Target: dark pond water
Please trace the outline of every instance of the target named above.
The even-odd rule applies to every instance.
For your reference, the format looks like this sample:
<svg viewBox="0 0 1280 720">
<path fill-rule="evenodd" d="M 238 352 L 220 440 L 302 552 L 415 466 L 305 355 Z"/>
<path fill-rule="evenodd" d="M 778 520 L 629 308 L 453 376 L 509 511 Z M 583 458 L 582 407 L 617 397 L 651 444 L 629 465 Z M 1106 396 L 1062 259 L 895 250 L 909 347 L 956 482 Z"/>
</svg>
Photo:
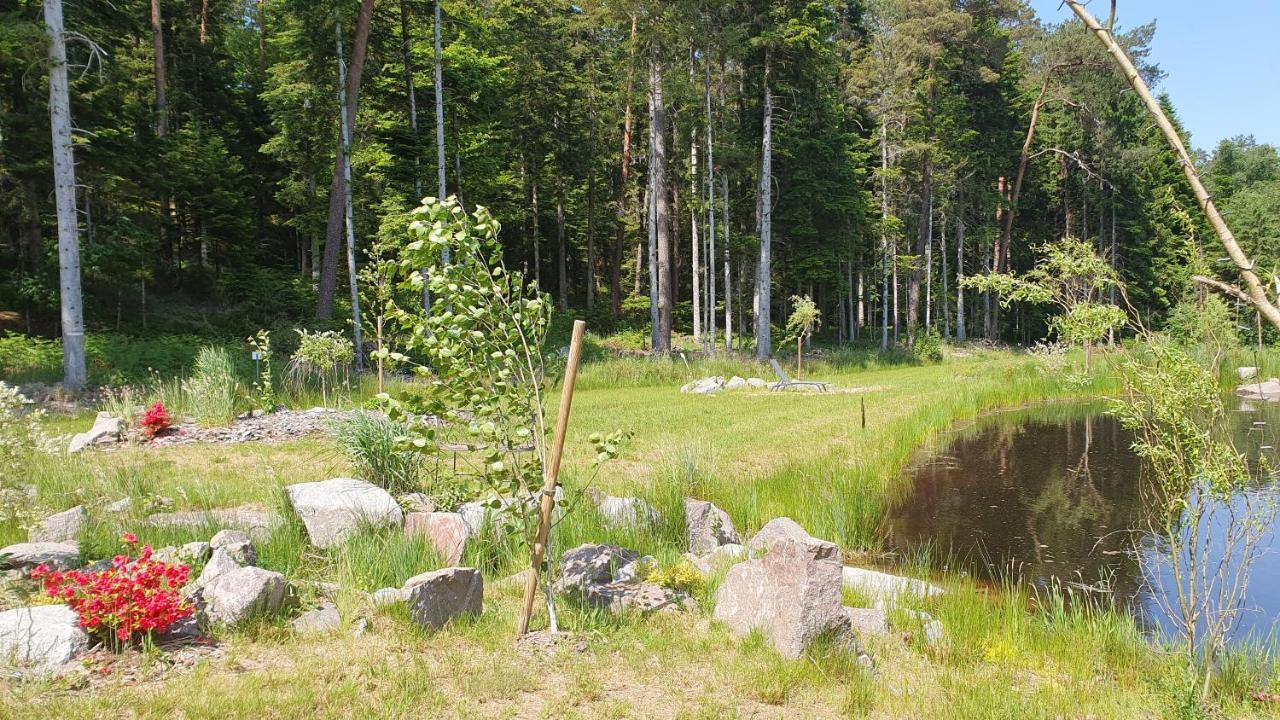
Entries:
<svg viewBox="0 0 1280 720">
<path fill-rule="evenodd" d="M 1142 527 L 1141 464 L 1130 448 L 1132 436 L 1098 406 L 1067 406 L 994 414 L 953 431 L 909 468 L 914 489 L 887 518 L 885 531 L 892 549 L 909 553 L 927 550 L 940 562 L 987 580 L 1010 578 L 1044 589 L 1055 585 L 1088 593 L 1105 586 L 1149 626 L 1168 626 L 1157 594 L 1170 587 L 1167 558 L 1157 538 L 1136 536 L 1131 529 Z M 1254 568 L 1243 612 L 1233 637 L 1271 641 L 1280 627 L 1280 545 L 1268 549 Z M 1256 464 L 1260 456 L 1275 462 L 1274 438 L 1280 431 L 1280 407 L 1239 404 L 1232 400 L 1231 429 L 1237 445 Z M 1253 497 L 1278 493 L 1274 483 L 1252 489 Z M 1216 539 L 1224 528 L 1207 526 L 1207 536 Z M 1242 496 L 1230 505 L 1244 504 Z M 1142 549 L 1135 552 L 1135 538 Z"/>
</svg>

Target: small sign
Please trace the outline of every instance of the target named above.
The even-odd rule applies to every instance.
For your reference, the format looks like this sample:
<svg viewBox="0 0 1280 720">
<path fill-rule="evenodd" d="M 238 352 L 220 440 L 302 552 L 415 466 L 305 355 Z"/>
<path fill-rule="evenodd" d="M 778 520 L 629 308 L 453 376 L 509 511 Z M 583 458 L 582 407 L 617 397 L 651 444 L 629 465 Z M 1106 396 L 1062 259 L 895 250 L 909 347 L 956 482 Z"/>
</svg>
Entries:
<svg viewBox="0 0 1280 720">
<path fill-rule="evenodd" d="M 260 361 L 262 358 L 262 353 L 256 350 L 251 352 L 251 356 L 252 360 L 256 361 Z"/>
</svg>

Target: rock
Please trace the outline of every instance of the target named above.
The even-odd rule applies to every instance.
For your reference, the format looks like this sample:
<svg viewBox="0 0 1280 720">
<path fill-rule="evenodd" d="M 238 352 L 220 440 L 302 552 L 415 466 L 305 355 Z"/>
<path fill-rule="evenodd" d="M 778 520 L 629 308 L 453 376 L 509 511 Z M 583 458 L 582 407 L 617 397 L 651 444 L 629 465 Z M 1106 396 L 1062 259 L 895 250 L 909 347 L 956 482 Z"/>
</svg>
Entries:
<svg viewBox="0 0 1280 720">
<path fill-rule="evenodd" d="M 125 497 L 110 503 L 104 507 L 104 511 L 111 513 L 120 513 L 128 511 L 132 506 L 133 502 L 131 497 Z"/>
<path fill-rule="evenodd" d="M 890 602 L 901 596 L 925 598 L 944 593 L 942 588 L 920 580 L 867 569 L 845 566 L 842 570 L 842 582 L 844 586 L 854 590 L 873 600 L 882 600 Z"/>
<path fill-rule="evenodd" d="M 174 546 L 165 546 L 153 551 L 152 556 L 154 559 L 167 564 L 176 564 L 180 562 L 178 554 L 178 549 Z"/>
<path fill-rule="evenodd" d="M 708 501 L 685 498 L 684 502 L 687 531 L 688 551 L 700 555 L 707 553 L 722 545 L 741 543 L 741 538 L 735 528 L 729 515 Z"/>
<path fill-rule="evenodd" d="M 113 417 L 110 413 L 103 411 L 98 414 L 91 429 L 86 432 L 77 434 L 72 437 L 67 450 L 69 454 L 77 453 L 92 445 L 104 445 L 121 441 L 124 424 L 121 418 Z"/>
<path fill-rule="evenodd" d="M 480 573 L 475 568 L 451 567 L 416 576 L 406 582 L 403 590 L 411 615 L 418 624 L 429 629 L 438 629 L 456 616 L 478 614 L 483 610 L 483 581 Z"/>
<path fill-rule="evenodd" d="M 243 531 L 226 529 L 220 531 L 210 540 L 209 547 L 215 551 L 223 551 L 241 566 L 256 565 L 258 561 L 258 554 L 248 534 Z"/>
<path fill-rule="evenodd" d="M 766 389 L 769 387 L 769 383 L 763 379 L 756 377 L 749 377 L 746 381 L 749 386 L 754 389 Z"/>
<path fill-rule="evenodd" d="M 1280 379 L 1272 378 L 1262 382 L 1245 383 L 1237 387 L 1236 394 L 1242 398 L 1252 400 L 1267 400 L 1271 401 L 1280 400 Z"/>
<path fill-rule="evenodd" d="M 315 609 L 304 613 L 291 621 L 290 625 L 295 631 L 305 633 L 330 631 L 340 627 L 341 621 L 337 606 L 331 602 L 327 602 Z"/>
<path fill-rule="evenodd" d="M 29 667 L 42 672 L 51 672 L 85 652 L 89 646 L 89 635 L 80 625 L 76 613 L 66 605 L 43 605 L 32 607 L 26 607 L 0 612 L 0 664 L 12 664 Z"/>
<path fill-rule="evenodd" d="M 14 544 L 0 549 L 0 569 L 15 569 L 28 571 L 38 565 L 44 564 L 56 569 L 65 570 L 77 567 L 80 559 L 77 545 L 71 543 L 35 542 Z"/>
<path fill-rule="evenodd" d="M 735 375 L 730 378 L 724 385 L 724 390 L 736 390 L 748 387 L 747 381 L 743 378 Z"/>
<path fill-rule="evenodd" d="M 643 499 L 632 497 L 620 497 L 606 496 L 597 506 L 606 524 L 618 527 L 634 527 L 649 523 L 657 522 L 660 517 L 659 513 Z"/>
<path fill-rule="evenodd" d="M 425 536 L 446 565 L 457 565 L 461 560 L 466 548 L 469 530 L 461 514 L 455 513 L 427 512 L 413 512 L 406 515 L 404 529 L 406 536 Z"/>
<path fill-rule="evenodd" d="M 147 524 L 158 527 L 199 528 L 232 528 L 246 531 L 252 538 L 263 540 L 276 528 L 283 524 L 284 518 L 277 513 L 260 505 L 246 504 L 240 506 L 208 510 L 195 510 L 152 514 L 147 519 Z"/>
<path fill-rule="evenodd" d="M 290 502 L 304 524 L 313 545 L 322 548 L 330 548 L 340 544 L 352 533 L 364 526 L 374 527 L 400 524 L 403 519 L 402 511 L 391 495 L 373 484 L 352 478 L 335 478 L 327 481 L 295 484 L 285 488 Z"/>
<path fill-rule="evenodd" d="M 732 565 L 749 557 L 749 552 L 745 546 L 738 544 L 728 544 L 720 546 L 701 556 L 692 556 L 691 561 L 695 567 L 702 571 L 704 575 L 708 575 L 715 571 Z"/>
<path fill-rule="evenodd" d="M 210 559 L 203 568 L 201 574 L 197 579 L 195 585 L 199 587 L 205 587 L 217 578 L 225 574 L 241 569 L 242 565 L 236 561 L 225 549 L 214 550 Z"/>
<path fill-rule="evenodd" d="M 565 553 L 562 559 L 561 575 L 554 588 L 559 592 L 581 592 L 589 586 L 610 583 L 618 569 L 638 559 L 638 553 L 615 545 L 583 544 Z"/>
<path fill-rule="evenodd" d="M 394 604 L 403 601 L 405 596 L 399 588 L 386 587 L 377 590 L 370 594 L 371 603 L 376 607 L 382 607 Z"/>
<path fill-rule="evenodd" d="M 727 624 L 734 632 L 745 635 L 759 629 L 779 653 L 788 658 L 798 658 L 814 640 L 823 634 L 845 628 L 848 622 L 841 601 L 841 576 L 840 551 L 834 544 L 814 539 L 780 539 L 770 544 L 770 551 L 762 558 L 745 561 L 730 569 L 716 595 L 714 618 Z"/>
<path fill-rule="evenodd" d="M 406 512 L 415 512 L 428 513 L 435 512 L 437 508 L 434 501 L 429 496 L 424 493 L 418 492 L 398 496 L 397 501 Z"/>
<path fill-rule="evenodd" d="M 646 555 L 628 563 L 619 568 L 612 578 L 613 582 L 630 582 L 644 580 L 657 566 L 657 560 L 652 556 Z"/>
<path fill-rule="evenodd" d="M 681 391 L 693 394 L 711 394 L 720 391 L 723 387 L 726 379 L 722 376 L 714 376 L 701 379 L 693 382 L 681 388 Z"/>
<path fill-rule="evenodd" d="M 68 510 L 46 517 L 28 532 L 29 542 L 75 543 L 88 520 L 88 514 L 84 506 L 77 506 Z"/>
<path fill-rule="evenodd" d="M 1249 366 L 1237 367 L 1238 378 L 1242 381 L 1248 380 L 1257 377 L 1258 373 L 1258 368 Z"/>
<path fill-rule="evenodd" d="M 186 563 L 192 563 L 202 561 L 210 557 L 211 553 L 211 547 L 210 543 L 197 541 L 184 544 L 178 550 L 177 556 Z"/>
<path fill-rule="evenodd" d="M 683 609 L 682 603 L 693 603 L 692 599 L 682 596 L 667 588 L 651 583 L 639 581 L 621 581 L 587 586 L 582 593 L 583 601 L 594 607 L 616 613 L 627 611 L 650 612 Z"/>
<path fill-rule="evenodd" d="M 255 615 L 275 613 L 284 606 L 289 595 L 288 583 L 282 574 L 255 567 L 244 567 L 220 574 L 202 589 L 203 615 L 210 624 L 235 625 Z"/>
<path fill-rule="evenodd" d="M 849 622 L 850 629 L 856 632 L 860 637 L 881 636 L 888 635 L 890 631 L 887 614 L 883 609 L 873 608 L 859 608 L 845 607 L 844 612 Z"/>
<path fill-rule="evenodd" d="M 925 622 L 922 627 L 922 631 L 926 644 L 930 645 L 934 645 L 942 641 L 944 636 L 943 624 L 934 618 Z"/>
<path fill-rule="evenodd" d="M 748 541 L 747 546 L 752 551 L 768 550 L 773 545 L 781 540 L 790 540 L 802 542 L 812 538 L 798 523 L 787 517 L 780 517 L 769 521 Z"/>
</svg>

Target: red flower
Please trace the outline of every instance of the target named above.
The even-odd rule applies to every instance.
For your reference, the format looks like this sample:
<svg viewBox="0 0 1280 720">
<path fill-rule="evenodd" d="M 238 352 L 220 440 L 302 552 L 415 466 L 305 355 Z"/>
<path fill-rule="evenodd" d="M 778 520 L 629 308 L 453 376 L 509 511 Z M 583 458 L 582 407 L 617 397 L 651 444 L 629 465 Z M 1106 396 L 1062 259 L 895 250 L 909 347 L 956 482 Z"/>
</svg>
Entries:
<svg viewBox="0 0 1280 720">
<path fill-rule="evenodd" d="M 135 533 L 129 532 L 123 532 L 120 537 L 121 541 L 126 544 L 132 544 L 136 543 L 138 539 Z"/>
<path fill-rule="evenodd" d="M 157 402 L 144 413 L 140 421 L 140 425 L 147 437 L 154 438 L 158 433 L 171 426 L 171 419 L 166 410 L 162 402 Z"/>
</svg>

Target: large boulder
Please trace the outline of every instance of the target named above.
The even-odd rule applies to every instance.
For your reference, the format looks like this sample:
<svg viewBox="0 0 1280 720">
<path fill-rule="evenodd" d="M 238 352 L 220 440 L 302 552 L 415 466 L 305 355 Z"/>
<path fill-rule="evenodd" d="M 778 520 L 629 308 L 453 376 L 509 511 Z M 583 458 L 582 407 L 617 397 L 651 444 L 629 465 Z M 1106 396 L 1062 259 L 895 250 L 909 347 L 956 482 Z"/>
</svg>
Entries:
<svg viewBox="0 0 1280 720">
<path fill-rule="evenodd" d="M 413 619 L 424 628 L 437 629 L 443 626 L 454 617 L 481 613 L 483 608 L 483 582 L 481 574 L 475 568 L 451 567 L 415 576 L 406 582 L 402 591 Z"/>
<path fill-rule="evenodd" d="M 724 385 L 724 389 L 729 390 L 736 390 L 748 387 L 748 383 L 746 379 L 735 375 L 730 378 Z"/>
<path fill-rule="evenodd" d="M 219 575 L 202 589 L 203 616 L 208 623 L 222 625 L 235 625 L 256 615 L 277 613 L 291 597 L 288 583 L 282 574 L 256 567 L 243 567 Z"/>
<path fill-rule="evenodd" d="M 844 612 L 848 621 L 850 629 L 862 638 L 888 635 L 890 631 L 887 613 L 883 608 L 859 608 L 845 607 Z"/>
<path fill-rule="evenodd" d="M 709 394 L 717 392 L 724 388 L 726 381 L 723 376 L 712 376 L 693 381 L 684 385 L 680 389 L 681 393 L 700 394 Z"/>
<path fill-rule="evenodd" d="M 319 607 L 300 615 L 291 621 L 290 625 L 293 630 L 302 633 L 313 633 L 324 632 L 336 629 L 341 626 L 341 618 L 336 605 L 332 602 L 325 602 Z"/>
<path fill-rule="evenodd" d="M 509 498 L 499 498 L 495 501 L 491 500 L 472 501 L 462 504 L 457 512 L 466 527 L 469 537 L 474 537 L 480 534 L 487 525 L 499 522 L 504 514 L 514 511 L 515 501 Z"/>
<path fill-rule="evenodd" d="M 1237 396 L 1249 400 L 1266 400 L 1273 401 L 1280 400 L 1280 379 L 1272 378 L 1262 382 L 1252 382 L 1238 386 L 1236 390 Z"/>
<path fill-rule="evenodd" d="M 87 523 L 88 517 L 86 509 L 82 506 L 77 506 L 68 510 L 46 517 L 28 531 L 29 542 L 76 543 L 80 534 Z"/>
<path fill-rule="evenodd" d="M 427 539 L 446 565 L 457 565 L 461 560 L 466 548 L 469 530 L 460 513 L 426 512 L 410 512 L 405 517 L 404 533 L 408 536 L 423 536 Z"/>
<path fill-rule="evenodd" d="M 384 490 L 368 482 L 350 478 L 336 478 L 324 481 L 290 485 L 286 489 L 291 505 L 304 524 L 313 545 L 323 548 L 336 547 L 360 527 L 378 527 L 390 525 L 400 525 L 403 519 L 401 508 L 392 496 Z"/>
<path fill-rule="evenodd" d="M 802 542 L 812 539 L 806 530 L 793 520 L 787 517 L 780 517 L 769 521 L 748 541 L 747 546 L 749 550 L 754 551 L 768 550 L 776 543 L 783 540 Z"/>
<path fill-rule="evenodd" d="M 581 545 L 566 552 L 563 557 L 561 575 L 556 585 L 556 590 L 560 592 L 583 592 L 589 586 L 611 583 L 619 569 L 638 559 L 639 554 L 631 550 L 614 545 L 590 544 Z"/>
<path fill-rule="evenodd" d="M 700 555 L 710 552 L 721 545 L 741 543 L 741 538 L 735 528 L 729 515 L 708 501 L 704 501 L 691 498 L 684 498 L 687 531 L 688 551 Z"/>
<path fill-rule="evenodd" d="M 1236 369 L 1240 380 L 1243 381 L 1249 380 L 1258 376 L 1258 368 L 1253 366 L 1243 366 Z"/>
<path fill-rule="evenodd" d="M 76 613 L 66 605 L 44 605 L 32 607 L 26 607 L 0 612 L 0 664 L 11 664 L 30 667 L 38 671 L 51 672 L 85 652 L 89 645 L 89 636 L 80 625 Z"/>
<path fill-rule="evenodd" d="M 944 593 L 944 589 L 924 581 L 857 567 L 845 566 L 842 570 L 842 581 L 843 585 L 875 601 L 894 602 L 898 597 L 905 596 L 923 599 Z"/>
<path fill-rule="evenodd" d="M 0 549 L 0 570 L 14 569 L 28 571 L 36 566 L 43 564 L 55 569 L 65 570 L 77 567 L 80 559 L 77 545 L 73 543 L 33 542 L 15 544 Z"/>
<path fill-rule="evenodd" d="M 208 586 L 215 579 L 225 574 L 241 569 L 243 565 L 234 558 L 232 554 L 224 549 L 214 550 L 210 559 L 204 566 L 200 575 L 195 582 L 195 587 L 199 588 Z"/>
<path fill-rule="evenodd" d="M 834 544 L 814 539 L 801 540 L 784 539 L 771 543 L 769 553 L 762 558 L 745 561 L 730 569 L 716 595 L 715 619 L 725 622 L 734 632 L 744 635 L 759 630 L 779 653 L 788 658 L 799 658 L 813 641 L 825 633 L 842 631 L 848 629 L 848 621 L 841 603 L 841 574 L 840 551 Z"/>
<path fill-rule="evenodd" d="M 255 547 L 248 533 L 240 530 L 224 529 L 215 534 L 209 543 L 209 548 L 215 552 L 222 551 L 240 565 L 256 565 L 258 561 L 258 555 Z"/>
<path fill-rule="evenodd" d="M 749 557 L 749 552 L 745 546 L 738 544 L 725 544 L 717 547 L 710 552 L 700 556 L 692 553 L 686 553 L 683 557 L 697 570 L 704 576 L 708 576 L 717 571 L 728 567 Z"/>
<path fill-rule="evenodd" d="M 594 607 L 616 613 L 627 611 L 646 612 L 681 610 L 684 603 L 694 603 L 690 599 L 676 593 L 668 588 L 647 582 L 632 580 L 590 585 L 583 590 L 582 597 L 585 602 Z"/>
<path fill-rule="evenodd" d="M 73 436 L 68 447 L 68 454 L 77 453 L 90 446 L 115 443 L 121 440 L 124 427 L 123 420 L 106 412 L 99 412 L 90 430 Z"/>
<path fill-rule="evenodd" d="M 606 524 L 616 527 L 636 527 L 657 522 L 660 517 L 659 513 L 648 503 L 644 499 L 633 497 L 623 497 L 605 496 L 599 500 L 597 506 Z"/>
</svg>

